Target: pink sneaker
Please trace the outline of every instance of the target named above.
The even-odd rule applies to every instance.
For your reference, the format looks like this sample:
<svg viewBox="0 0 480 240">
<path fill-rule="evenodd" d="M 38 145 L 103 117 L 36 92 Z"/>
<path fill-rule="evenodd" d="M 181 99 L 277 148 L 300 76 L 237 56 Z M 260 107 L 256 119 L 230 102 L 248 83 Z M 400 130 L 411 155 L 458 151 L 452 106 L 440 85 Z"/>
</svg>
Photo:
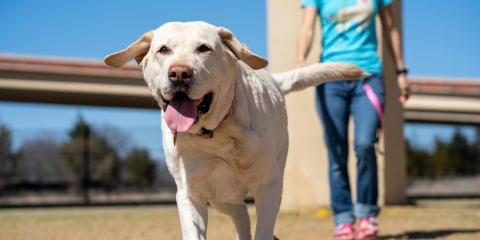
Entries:
<svg viewBox="0 0 480 240">
<path fill-rule="evenodd" d="M 367 218 L 361 218 L 359 221 L 359 227 L 361 223 L 366 221 L 370 223 L 371 224 L 367 227 L 359 228 L 356 233 L 356 240 L 372 240 L 376 238 L 377 238 L 379 230 L 377 221 L 376 220 L 374 217 L 371 217 Z M 371 231 L 372 233 L 365 235 L 362 237 L 358 237 L 358 234 L 366 232 L 367 231 Z"/>
<path fill-rule="evenodd" d="M 354 230 L 353 225 L 349 223 L 344 223 L 346 224 L 341 224 L 337 225 L 334 234 L 334 240 L 354 240 Z"/>
</svg>

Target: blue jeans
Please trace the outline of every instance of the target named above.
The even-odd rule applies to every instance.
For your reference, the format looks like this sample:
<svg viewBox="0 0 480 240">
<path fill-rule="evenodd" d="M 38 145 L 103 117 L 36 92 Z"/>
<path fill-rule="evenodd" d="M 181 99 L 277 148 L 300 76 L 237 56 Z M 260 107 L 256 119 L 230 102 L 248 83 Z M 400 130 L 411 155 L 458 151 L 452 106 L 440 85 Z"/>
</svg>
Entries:
<svg viewBox="0 0 480 240">
<path fill-rule="evenodd" d="M 377 133 L 379 126 L 378 114 L 363 89 L 364 82 L 368 83 L 377 95 L 383 107 L 385 103 L 383 74 L 373 74 L 365 79 L 352 81 L 341 80 L 325 83 L 316 87 L 316 101 L 317 109 L 323 124 L 325 141 L 328 150 L 329 168 L 329 178 L 331 194 L 331 203 L 336 225 L 343 223 L 355 223 L 355 218 L 376 217 L 381 209 L 377 206 L 378 190 L 377 163 L 374 145 L 378 140 Z M 357 202 L 353 205 L 347 168 L 348 154 L 348 125 L 350 113 L 353 117 L 355 128 L 354 132 L 355 136 L 354 143 L 355 150 L 358 161 L 357 168 Z"/>
</svg>

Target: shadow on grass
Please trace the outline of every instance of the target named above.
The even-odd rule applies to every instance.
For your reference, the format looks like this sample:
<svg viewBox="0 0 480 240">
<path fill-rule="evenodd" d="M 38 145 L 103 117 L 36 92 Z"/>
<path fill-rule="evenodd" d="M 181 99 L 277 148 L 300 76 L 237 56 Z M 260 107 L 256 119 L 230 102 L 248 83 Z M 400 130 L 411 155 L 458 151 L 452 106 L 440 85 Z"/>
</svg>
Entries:
<svg viewBox="0 0 480 240">
<path fill-rule="evenodd" d="M 465 233 L 469 233 L 471 234 L 480 232 L 480 229 L 468 229 L 466 230 L 448 230 L 426 231 L 418 231 L 406 232 L 402 234 L 394 235 L 389 235 L 379 236 L 376 238 L 380 240 L 395 239 L 434 239 L 438 237 L 442 237 L 454 234 Z"/>
</svg>

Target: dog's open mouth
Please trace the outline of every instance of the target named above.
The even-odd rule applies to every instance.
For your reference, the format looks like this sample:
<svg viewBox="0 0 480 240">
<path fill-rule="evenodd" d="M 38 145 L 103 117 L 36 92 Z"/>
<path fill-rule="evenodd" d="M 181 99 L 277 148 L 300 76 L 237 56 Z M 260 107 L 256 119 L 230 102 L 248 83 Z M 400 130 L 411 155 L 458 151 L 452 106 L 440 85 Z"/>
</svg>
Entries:
<svg viewBox="0 0 480 240">
<path fill-rule="evenodd" d="M 181 132 L 185 132 L 189 130 L 192 125 L 198 122 L 200 115 L 208 113 L 212 100 L 212 94 L 211 92 L 205 95 L 201 99 L 195 100 L 189 98 L 185 93 L 181 92 L 177 92 L 171 100 L 167 100 L 163 99 L 164 103 L 163 107 L 164 113 L 163 117 L 166 122 L 168 126 L 172 131 Z"/>
</svg>

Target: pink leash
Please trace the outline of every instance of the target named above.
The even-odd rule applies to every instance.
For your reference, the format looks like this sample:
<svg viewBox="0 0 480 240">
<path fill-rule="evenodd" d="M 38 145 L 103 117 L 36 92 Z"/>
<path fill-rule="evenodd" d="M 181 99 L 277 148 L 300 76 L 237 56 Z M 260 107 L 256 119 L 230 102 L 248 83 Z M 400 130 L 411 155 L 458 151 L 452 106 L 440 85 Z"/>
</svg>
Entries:
<svg viewBox="0 0 480 240">
<path fill-rule="evenodd" d="M 383 120 L 383 113 L 380 101 L 379 101 L 378 97 L 369 84 L 365 83 L 363 86 L 364 91 L 365 91 L 367 96 L 372 104 L 376 110 L 379 118 L 381 130 L 382 131 L 383 141 L 384 153 L 386 150 L 386 142 L 384 125 Z"/>
</svg>

